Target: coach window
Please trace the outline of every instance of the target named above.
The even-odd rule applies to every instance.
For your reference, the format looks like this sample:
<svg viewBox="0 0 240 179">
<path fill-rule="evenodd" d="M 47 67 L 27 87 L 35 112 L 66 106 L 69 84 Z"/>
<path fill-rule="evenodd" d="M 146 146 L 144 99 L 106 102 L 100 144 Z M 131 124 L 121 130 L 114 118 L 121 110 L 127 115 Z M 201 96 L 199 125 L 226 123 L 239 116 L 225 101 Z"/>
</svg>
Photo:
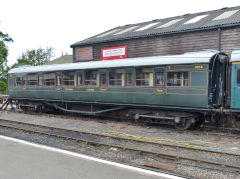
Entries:
<svg viewBox="0 0 240 179">
<path fill-rule="evenodd" d="M 153 86 L 153 69 L 151 68 L 137 68 L 136 71 L 136 86 Z"/>
<path fill-rule="evenodd" d="M 135 82 L 134 81 L 134 68 L 129 68 L 125 69 L 125 85 L 128 86 L 134 86 Z"/>
<path fill-rule="evenodd" d="M 62 82 L 62 79 L 60 75 L 58 75 L 56 76 L 57 80 L 56 78 L 57 82 L 56 80 L 56 86 L 61 86 Z"/>
<path fill-rule="evenodd" d="M 62 79 L 64 87 L 65 86 L 74 86 L 75 84 L 75 72 L 71 72 L 73 71 L 69 72 L 63 72 Z"/>
<path fill-rule="evenodd" d="M 39 86 L 42 86 L 43 84 L 43 76 L 39 76 Z"/>
<path fill-rule="evenodd" d="M 38 86 L 38 75 L 36 74 L 28 74 L 27 77 L 27 85 L 30 86 Z"/>
<path fill-rule="evenodd" d="M 25 85 L 26 77 L 15 77 L 15 86 L 24 86 Z"/>
<path fill-rule="evenodd" d="M 78 86 L 82 86 L 83 84 L 83 73 L 82 72 L 78 72 L 77 75 L 77 84 Z"/>
<path fill-rule="evenodd" d="M 123 83 L 124 79 L 124 70 L 122 69 L 111 69 L 109 72 L 109 85 L 114 86 L 123 86 L 124 82 Z M 130 81 L 129 79 L 128 81 Z"/>
<path fill-rule="evenodd" d="M 237 86 L 240 87 L 240 70 L 238 70 L 237 73 Z"/>
<path fill-rule="evenodd" d="M 97 71 L 95 70 L 87 70 L 85 73 L 85 83 L 84 84 L 88 86 L 96 86 L 97 84 Z"/>
<path fill-rule="evenodd" d="M 167 75 L 167 86 L 171 86 L 182 87 L 189 86 L 189 72 L 168 72 Z"/>
<path fill-rule="evenodd" d="M 43 82 L 44 86 L 55 86 L 56 82 L 56 77 L 55 73 L 47 73 L 43 74 Z"/>
<path fill-rule="evenodd" d="M 155 77 L 155 85 L 158 86 L 164 86 L 164 80 L 165 82 L 164 77 L 164 72 L 156 72 Z"/>
<path fill-rule="evenodd" d="M 106 86 L 107 86 L 107 75 L 105 72 L 104 74 L 100 74 L 100 86 L 103 86 L 101 87 Z"/>
</svg>

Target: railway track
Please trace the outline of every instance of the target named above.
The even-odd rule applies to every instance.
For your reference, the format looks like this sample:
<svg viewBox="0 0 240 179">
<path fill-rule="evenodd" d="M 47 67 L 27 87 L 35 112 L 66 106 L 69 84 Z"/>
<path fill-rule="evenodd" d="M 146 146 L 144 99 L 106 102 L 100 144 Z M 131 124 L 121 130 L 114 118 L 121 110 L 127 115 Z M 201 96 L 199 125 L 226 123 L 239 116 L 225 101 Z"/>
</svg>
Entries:
<svg viewBox="0 0 240 179">
<path fill-rule="evenodd" d="M 231 137 L 240 138 L 240 129 L 238 128 L 219 127 L 215 127 L 211 125 L 204 125 L 203 127 L 192 130 L 191 129 L 190 131 L 191 134 L 195 134 L 200 135 L 198 134 L 209 135 L 218 136 L 227 137 Z M 157 125 L 161 125 L 161 123 L 155 122 L 151 122 L 148 124 Z M 181 131 L 179 129 L 179 132 L 184 133 L 186 132 L 187 134 L 189 131 L 189 130 L 185 130 Z M 165 125 L 164 128 L 166 128 Z"/>
<path fill-rule="evenodd" d="M 209 126 L 203 125 L 205 126 L 198 129 L 190 130 L 184 130 L 182 131 L 178 130 L 179 133 L 189 133 L 197 135 L 217 136 L 221 137 L 234 138 L 240 138 L 240 129 L 238 128 L 229 128 L 219 127 Z M 142 121 L 146 124 L 153 125 L 156 127 L 157 124 L 159 128 L 160 127 L 161 127 L 164 129 L 166 129 L 166 128 L 171 130 L 174 128 L 171 126 L 166 126 L 162 127 L 162 125 L 164 125 L 158 122 L 147 122 L 149 123 Z M 116 117 L 114 118 L 107 116 L 105 116 L 100 119 L 102 119 L 110 121 L 113 121 L 113 119 L 118 121 L 124 119 Z M 97 119 L 93 117 L 86 117 L 82 116 L 81 119 L 86 120 L 95 120 Z M 58 117 L 63 115 L 50 114 L 42 113 L 42 115 L 46 115 L 52 117 Z M 24 112 L 25 114 L 38 115 L 40 114 L 32 111 L 30 112 L 32 113 L 26 112 Z M 67 117 L 71 117 L 73 116 L 69 116 Z M 96 120 L 98 121 L 100 120 L 98 119 Z M 128 121 L 126 122 L 130 122 L 132 121 Z M 135 123 L 134 121 L 133 123 Z"/>
<path fill-rule="evenodd" d="M 110 135 L 114 133 L 110 133 L 104 134 L 93 133 L 82 131 L 78 131 L 70 130 L 59 128 L 26 123 L 23 122 L 0 119 L 0 127 L 15 130 L 21 131 L 27 133 L 52 137 L 58 138 L 71 141 L 76 142 L 84 143 L 88 145 L 101 146 L 110 148 L 114 148 L 120 150 L 135 152 L 154 156 L 166 159 L 181 161 L 187 161 L 196 163 L 196 166 L 200 164 L 208 165 L 220 168 L 227 168 L 234 171 L 240 171 L 240 167 L 239 163 L 240 159 L 240 153 L 233 153 L 217 151 L 190 147 L 170 144 L 155 142 L 116 136 L 117 135 Z M 196 157 L 189 157 L 189 153 L 194 152 L 199 156 L 204 156 L 201 154 L 209 155 L 213 155 L 215 158 L 203 159 Z M 216 160 L 215 161 L 216 155 L 234 159 L 238 162 L 229 163 L 229 160 L 225 162 Z M 179 154 L 178 150 L 186 154 Z M 176 152 L 168 152 L 171 150 Z"/>
</svg>

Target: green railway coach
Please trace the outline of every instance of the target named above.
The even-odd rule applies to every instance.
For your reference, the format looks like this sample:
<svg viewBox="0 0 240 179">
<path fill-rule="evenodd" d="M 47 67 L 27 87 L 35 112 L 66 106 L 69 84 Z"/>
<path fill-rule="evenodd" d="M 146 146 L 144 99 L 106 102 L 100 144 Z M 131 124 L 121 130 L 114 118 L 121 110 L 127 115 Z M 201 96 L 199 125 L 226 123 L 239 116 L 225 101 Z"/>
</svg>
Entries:
<svg viewBox="0 0 240 179">
<path fill-rule="evenodd" d="M 224 106 L 224 93 L 226 89 L 225 79 L 227 74 L 226 66 L 228 59 L 227 55 L 213 50 L 205 50 L 205 51 L 186 53 L 181 55 L 165 56 L 160 56 L 104 61 L 96 61 L 55 65 L 46 65 L 33 67 L 27 66 L 16 68 L 9 71 L 9 94 L 11 100 L 15 100 L 23 106 L 32 105 L 38 106 L 47 105 L 64 111 L 75 112 L 94 115 L 108 112 L 117 113 L 125 111 L 124 116 L 130 116 L 136 119 L 142 118 L 151 120 L 156 119 L 167 122 L 171 121 L 180 127 L 185 128 L 198 121 L 205 115 L 223 106 Z M 89 110 L 84 108 L 90 106 Z"/>
</svg>

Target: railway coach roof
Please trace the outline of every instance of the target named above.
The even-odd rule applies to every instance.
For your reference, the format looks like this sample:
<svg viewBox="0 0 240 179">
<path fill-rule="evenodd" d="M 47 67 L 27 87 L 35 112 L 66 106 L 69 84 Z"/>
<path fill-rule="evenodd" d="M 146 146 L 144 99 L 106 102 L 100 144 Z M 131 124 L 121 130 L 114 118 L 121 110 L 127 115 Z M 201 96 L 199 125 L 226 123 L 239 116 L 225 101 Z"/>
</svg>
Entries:
<svg viewBox="0 0 240 179">
<path fill-rule="evenodd" d="M 234 50 L 231 55 L 231 62 L 240 61 L 240 49 L 236 50 Z"/>
<path fill-rule="evenodd" d="M 104 61 L 96 61 L 84 62 L 76 63 L 62 64 L 54 65 L 32 66 L 24 66 L 12 69 L 9 72 L 9 74 L 20 73 L 26 73 L 45 72 L 54 71 L 75 70 L 88 69 L 109 68 L 134 67 L 141 66 L 149 66 L 162 65 L 183 64 L 188 64 L 205 63 L 209 63 L 211 58 L 220 52 L 213 50 L 207 50 L 205 51 L 195 52 L 185 53 L 181 55 L 161 56 L 146 57 L 132 58 L 118 60 Z"/>
</svg>

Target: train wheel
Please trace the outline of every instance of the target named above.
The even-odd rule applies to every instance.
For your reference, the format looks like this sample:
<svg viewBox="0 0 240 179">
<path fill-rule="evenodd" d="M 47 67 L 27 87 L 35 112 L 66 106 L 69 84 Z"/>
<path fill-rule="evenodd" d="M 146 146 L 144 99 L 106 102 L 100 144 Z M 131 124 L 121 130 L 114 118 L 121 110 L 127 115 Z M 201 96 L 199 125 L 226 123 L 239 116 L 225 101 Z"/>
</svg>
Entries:
<svg viewBox="0 0 240 179">
<path fill-rule="evenodd" d="M 189 118 L 185 118 L 187 119 L 182 119 L 179 123 L 175 125 L 175 129 L 176 128 L 179 130 L 186 130 L 190 128 L 192 123 L 192 120 Z"/>
<path fill-rule="evenodd" d="M 204 121 L 204 116 L 199 116 L 196 121 L 196 122 L 192 124 L 192 128 L 190 129 L 195 129 L 200 128 L 201 124 L 202 125 Z"/>
</svg>

